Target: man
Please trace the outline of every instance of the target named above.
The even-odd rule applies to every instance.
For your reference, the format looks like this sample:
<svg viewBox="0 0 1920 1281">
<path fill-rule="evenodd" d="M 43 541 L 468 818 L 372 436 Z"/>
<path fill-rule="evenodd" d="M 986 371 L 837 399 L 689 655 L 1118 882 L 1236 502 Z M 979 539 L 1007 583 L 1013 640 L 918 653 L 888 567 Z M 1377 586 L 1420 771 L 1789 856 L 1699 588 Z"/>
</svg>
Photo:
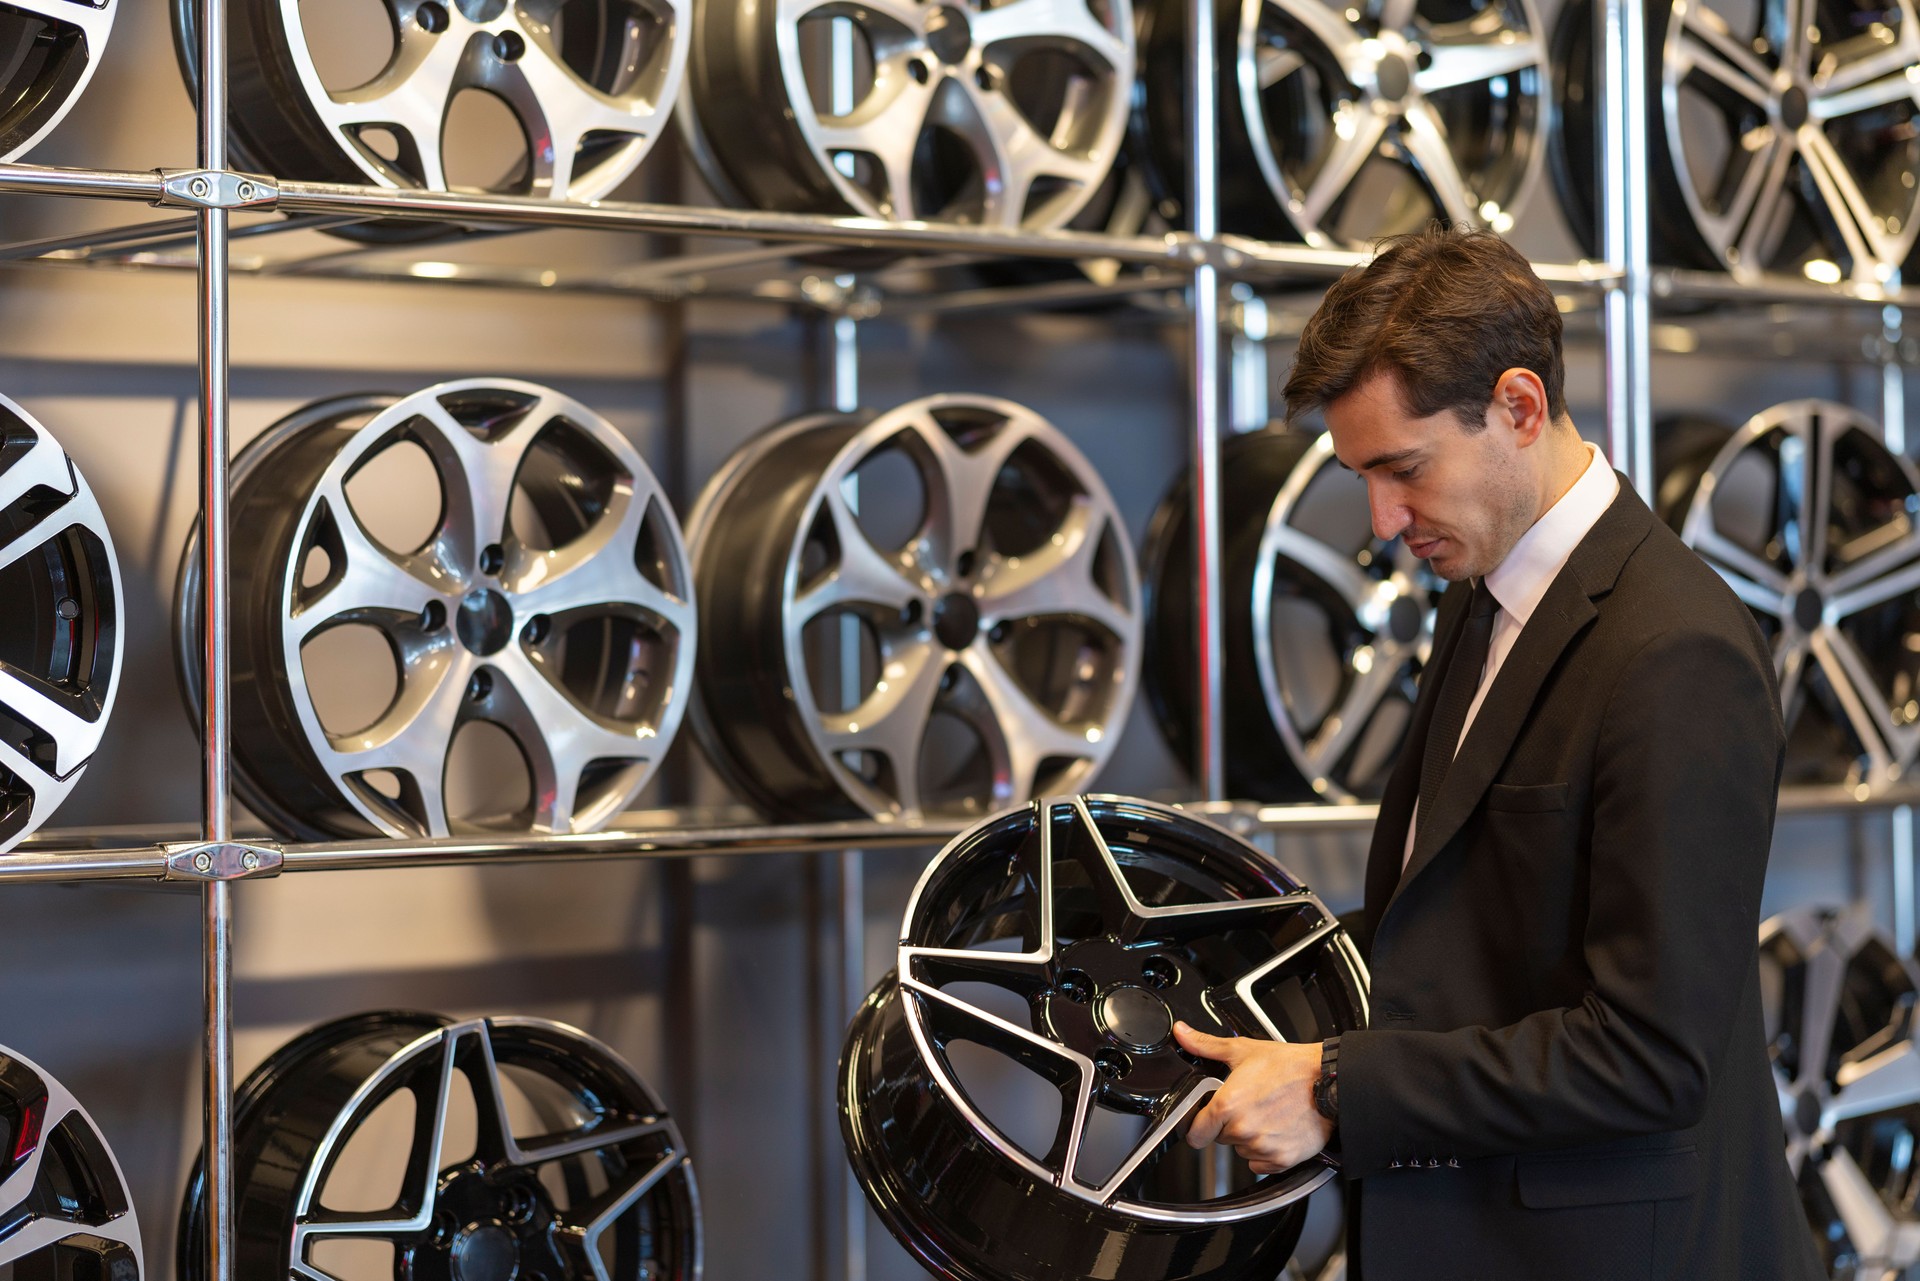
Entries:
<svg viewBox="0 0 1920 1281">
<path fill-rule="evenodd" d="M 1784 741 L 1769 653 L 1748 611 L 1578 436 L 1564 406 L 1561 320 L 1553 298 L 1520 255 L 1495 236 L 1437 229 L 1393 241 L 1337 283 L 1305 330 L 1286 392 L 1290 416 L 1322 408 L 1340 461 L 1365 479 L 1375 534 L 1403 542 L 1453 584 L 1438 609 L 1432 661 L 1372 839 L 1359 941 L 1371 967 L 1373 1026 L 1318 1046 L 1220 1039 L 1179 1027 L 1183 1047 L 1231 1069 L 1224 1086 L 1193 1120 L 1188 1141 L 1229 1143 L 1261 1173 L 1287 1168 L 1333 1143 L 1356 1192 L 1349 1244 L 1361 1281 L 1818 1278 L 1822 1274 L 1789 1171 L 1764 1040 L 1755 935 Z"/>
</svg>

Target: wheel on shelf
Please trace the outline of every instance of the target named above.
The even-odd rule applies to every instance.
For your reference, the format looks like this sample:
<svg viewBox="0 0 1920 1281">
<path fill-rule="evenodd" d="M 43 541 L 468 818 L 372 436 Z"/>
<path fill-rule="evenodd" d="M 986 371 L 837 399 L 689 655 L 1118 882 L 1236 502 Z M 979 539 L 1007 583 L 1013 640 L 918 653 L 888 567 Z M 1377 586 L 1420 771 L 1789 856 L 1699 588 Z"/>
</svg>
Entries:
<svg viewBox="0 0 1920 1281">
<path fill-rule="evenodd" d="M 1307 1195 L 1335 1177 L 1334 1165 L 1318 1157 L 1280 1174 L 1256 1178 L 1237 1157 L 1192 1151 L 1175 1132 L 1222 1083 L 1219 1066 L 1187 1056 L 1171 1038 L 1176 1018 L 1215 1034 L 1309 1042 L 1366 1025 L 1366 970 L 1335 916 L 1266 855 L 1209 823 L 1165 806 L 1108 796 L 1039 801 L 986 820 L 952 841 L 926 869 L 904 916 L 896 969 L 875 988 L 850 1025 L 839 1071 L 841 1125 L 852 1165 L 874 1208 L 896 1237 L 934 1274 L 959 1281 L 1056 1281 L 1100 1275 L 1122 1281 L 1174 1281 L 1279 1275 L 1300 1235 Z"/>
<path fill-rule="evenodd" d="M 1656 435 L 1661 478 L 1656 500 L 1662 516 L 1714 567 L 1752 611 L 1772 645 L 1788 731 L 1785 783 L 1834 784 L 1875 790 L 1906 775 L 1920 750 L 1920 658 L 1913 639 L 1920 631 L 1920 477 L 1909 462 L 1885 448 L 1878 425 L 1842 404 L 1802 399 L 1765 409 L 1736 430 L 1696 419 L 1664 423 Z"/>
<path fill-rule="evenodd" d="M 664 758 L 686 707 L 697 637 L 690 564 L 673 511 L 635 448 L 606 420 L 555 390 L 507 379 L 477 379 L 438 385 L 406 397 L 359 395 L 309 405 L 253 440 L 234 461 L 232 582 L 233 727 L 240 797 L 265 820 L 298 837 L 324 834 L 415 838 L 478 830 L 568 833 L 603 828 L 628 806 Z M 183 556 L 175 612 L 180 674 L 190 710 L 200 706 L 200 549 L 197 529 Z"/>
<path fill-rule="evenodd" d="M 471 191 L 589 202 L 607 197 L 636 171 L 664 130 L 680 90 L 687 59 L 688 0 L 366 0 L 321 4 L 289 0 L 237 0 L 229 8 L 232 143 L 238 165 L 289 178 L 371 185 L 403 191 Z M 379 220 L 334 229 L 337 234 L 380 243 L 436 239 L 461 230 L 438 223 Z M 176 48 L 190 88 L 198 89 L 198 0 L 174 0 Z"/>
<path fill-rule="evenodd" d="M 1920 1045 L 1916 1044 L 1915 1005 L 1920 996 L 1920 973 L 1880 935 L 1862 910 L 1798 908 L 1766 921 L 1760 929 L 1760 969 L 1770 1053 L 1787 1141 L 1787 1157 L 1819 1248 L 1833 1278 L 1852 1281 L 1900 1275 L 1920 1262 L 1920 1214 L 1914 1206 L 1920 1185 L 1911 1157 L 1920 1134 Z"/>
<path fill-rule="evenodd" d="M 942 394 L 877 415 L 819 414 L 776 426 L 738 449 L 705 488 L 687 524 L 703 611 L 696 726 L 711 758 L 745 795 L 774 814 L 892 818 L 981 816 L 1047 791 L 1083 788 L 1110 755 L 1132 701 L 1139 667 L 1140 610 L 1136 571 L 1123 520 L 1099 475 L 1065 436 L 1030 410 L 1001 399 Z"/>
<path fill-rule="evenodd" d="M 1546 31 L 1532 0 L 1368 0 L 1356 7 L 1324 0 L 1215 0 L 1220 78 L 1220 217 L 1223 230 L 1325 248 L 1368 250 L 1379 237 L 1418 230 L 1436 218 L 1459 225 L 1507 231 L 1536 181 L 1550 117 Z M 1167 20 L 1155 20 L 1143 49 L 1143 120 L 1161 193 L 1183 205 L 1188 177 L 1186 24 L 1183 5 L 1168 4 Z"/>
<path fill-rule="evenodd" d="M 145 1271 L 137 1218 L 121 1168 L 94 1122 L 68 1090 L 48 1072 L 11 1050 L 0 1046 L 0 1275 L 18 1281 L 139 1281 Z"/>
<path fill-rule="evenodd" d="M 1096 195 L 1121 146 L 1136 72 L 1130 0 L 947 0 L 771 0 L 697 0 L 687 121 L 695 152 L 718 193 L 766 209 L 1044 229 L 1064 226 Z"/>
<path fill-rule="evenodd" d="M 1920 102 L 1912 76 L 1920 76 L 1920 17 L 1913 0 L 1849 0 L 1803 8 L 1798 0 L 1667 0 L 1647 6 L 1649 214 L 1656 260 L 1677 266 L 1728 270 L 1739 279 L 1779 271 L 1830 283 L 1843 279 L 1886 284 L 1912 256 L 1920 223 Z M 1569 224 L 1590 255 L 1599 250 L 1598 85 L 1592 0 L 1569 0 L 1553 33 L 1563 127 L 1555 130 L 1552 168 Z"/>
<path fill-rule="evenodd" d="M 702 1245 L 699 1198 L 692 1165 L 676 1126 L 654 1091 L 610 1049 L 569 1026 L 532 1018 L 495 1018 L 458 1023 L 430 1014 L 379 1011 L 317 1027 L 279 1049 L 241 1084 L 234 1117 L 236 1275 L 346 1281 L 372 1277 L 541 1278 L 545 1281 L 699 1281 Z M 206 1277 L 205 1169 L 196 1166 L 182 1209 L 177 1268 L 186 1281 Z"/>
<path fill-rule="evenodd" d="M 1364 482 L 1339 466 L 1329 436 L 1270 429 L 1225 440 L 1221 458 L 1223 709 L 1228 784 L 1233 795 L 1271 801 L 1376 800 L 1383 791 L 1410 722 L 1418 678 L 1431 650 L 1433 614 L 1442 584 L 1399 542 L 1374 538 Z M 1182 760 L 1192 760 L 1195 701 L 1193 530 L 1190 478 L 1181 478 L 1163 499 L 1151 522 L 1142 556 L 1149 600 L 1145 661 L 1149 699 L 1163 732 Z"/>
<path fill-rule="evenodd" d="M 0 137 L 0 163 L 18 160 L 57 126 L 85 90 L 105 52 L 117 14 L 118 0 L 0 0 Z"/>
<path fill-rule="evenodd" d="M 12 848 L 45 823 L 79 781 L 101 742 L 118 689 L 122 657 L 122 587 L 112 541 L 98 503 L 77 468 L 53 437 L 16 403 L 0 395 L 0 853 Z"/>
</svg>

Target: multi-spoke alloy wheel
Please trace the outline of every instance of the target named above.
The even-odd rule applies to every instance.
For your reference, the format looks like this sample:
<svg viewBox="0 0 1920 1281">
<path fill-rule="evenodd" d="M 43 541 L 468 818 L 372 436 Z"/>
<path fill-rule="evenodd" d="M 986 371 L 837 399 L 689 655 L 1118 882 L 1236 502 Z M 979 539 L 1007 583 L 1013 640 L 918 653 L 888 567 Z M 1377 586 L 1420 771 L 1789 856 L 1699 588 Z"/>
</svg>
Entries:
<svg viewBox="0 0 1920 1281">
<path fill-rule="evenodd" d="M 1708 560 L 1752 611 L 1771 640 L 1789 734 L 1787 780 L 1875 788 L 1897 779 L 1910 768 L 1920 747 L 1920 660 L 1907 641 L 1920 630 L 1920 480 L 1910 463 L 1886 449 L 1876 424 L 1842 405 L 1807 399 L 1768 408 L 1733 432 L 1704 423 L 1668 424 L 1662 432 L 1661 511 L 1686 542 Z"/>
<path fill-rule="evenodd" d="M 100 744 L 116 693 L 121 661 L 122 589 L 110 536 L 95 498 L 60 445 L 16 403 L 0 396 L 0 852 L 11 848 L 44 823 L 77 783 Z"/>
<path fill-rule="evenodd" d="M 1187 1056 L 1171 1038 L 1175 1019 L 1216 1034 L 1309 1043 L 1366 1024 L 1366 970 L 1332 913 L 1265 855 L 1208 823 L 1168 808 L 1120 797 L 1044 800 L 983 822 L 949 844 L 924 873 L 906 912 L 896 970 L 876 987 L 851 1024 L 839 1071 L 842 1126 L 851 1161 L 875 1208 L 901 1242 L 938 1275 L 966 1281 L 1052 1281 L 1099 1276 L 1124 1281 L 1273 1276 L 1282 1269 L 1300 1232 L 1306 1195 L 1334 1177 L 1335 1164 L 1320 1156 L 1281 1174 L 1258 1178 L 1223 1150 L 1197 1154 L 1180 1139 L 1181 1126 L 1222 1083 L 1221 1066 Z"/>
<path fill-rule="evenodd" d="M 767 208 L 856 214 L 893 220 L 943 220 L 1034 228 L 1061 227 L 1094 195 L 1121 146 L 1134 78 L 1134 44 L 1130 0 L 767 0 L 698 0 L 690 91 L 704 155 L 720 171 L 717 185 Z"/>
<path fill-rule="evenodd" d="M 118 0 L 0 0 L 0 163 L 19 158 L 58 125 L 86 87 L 104 53 L 117 12 Z"/>
<path fill-rule="evenodd" d="M 1070 441 L 1028 409 L 992 398 L 946 395 L 922 399 L 881 415 L 816 415 L 775 427 L 738 450 L 705 489 L 687 525 L 703 607 L 699 732 L 710 755 L 744 793 L 774 812 L 905 817 L 987 814 L 1046 791 L 1081 788 L 1110 754 L 1132 700 L 1139 666 L 1139 596 L 1125 525 L 1101 479 Z"/>
<path fill-rule="evenodd" d="M 97 1128 L 77 1101 L 54 1077 L 9 1049 L 0 1046 L 0 1275 L 15 1281 L 139 1281 L 144 1271 L 138 1224 L 121 1169 Z"/>
<path fill-rule="evenodd" d="M 249 807 L 291 832 L 423 836 L 488 827 L 563 833 L 604 827 L 632 801 L 667 751 L 687 703 L 697 633 L 689 564 L 675 517 L 646 464 L 613 426 L 578 402 L 546 388 L 504 379 L 444 383 L 405 398 L 356 396 L 309 406 L 254 440 L 235 462 L 235 528 L 247 531 L 233 559 L 234 730 Z M 198 538 L 184 556 L 176 627 L 189 704 L 198 704 Z"/>
<path fill-rule="evenodd" d="M 1725 268 L 1740 276 L 1787 270 L 1828 282 L 1844 278 L 1884 284 L 1908 261 L 1920 225 L 1920 17 L 1913 0 L 1843 0 L 1815 5 L 1805 0 L 1673 0 L 1648 6 L 1651 219 L 1660 258 L 1681 265 Z M 1556 59 L 1566 70 L 1563 90 L 1564 128 L 1556 131 L 1555 172 L 1573 226 L 1591 252 L 1597 245 L 1595 140 L 1598 102 L 1592 0 L 1574 0 L 1563 10 L 1555 36 Z"/>
<path fill-rule="evenodd" d="M 476 189 L 584 202 L 602 198 L 634 172 L 666 126 L 686 65 L 687 0 L 388 0 L 350 5 L 281 0 L 238 0 L 230 8 L 234 140 L 249 165 L 286 176 L 425 190 Z M 198 0 L 175 0 L 177 42 L 190 82 L 196 82 Z"/>
<path fill-rule="evenodd" d="M 1364 484 L 1337 464 L 1329 436 L 1271 429 L 1231 439 L 1222 448 L 1222 575 L 1228 781 L 1234 795 L 1263 800 L 1374 799 L 1382 793 L 1410 720 L 1418 677 L 1430 650 L 1436 584 L 1403 544 L 1374 538 Z M 1195 713 L 1191 481 L 1183 478 L 1164 498 L 1149 528 L 1143 559 L 1149 595 L 1146 666 L 1149 697 L 1163 731 L 1182 759 L 1191 759 Z"/>
<path fill-rule="evenodd" d="M 1900 1276 L 1920 1261 L 1920 1173 L 1912 1159 L 1920 1136 L 1920 1044 L 1916 1044 L 1916 1001 L 1920 1001 L 1920 973 L 1874 930 L 1865 911 L 1792 910 L 1763 924 L 1760 933 L 1761 974 L 1773 1066 L 1787 1142 L 1787 1155 L 1816 1239 L 1834 1278 L 1849 1281 Z"/>
<path fill-rule="evenodd" d="M 569 1027 L 532 1018 L 497 1018 L 456 1023 L 428 1014 L 385 1012 L 350 1017 L 313 1030 L 278 1050 L 240 1086 L 235 1113 L 236 1274 L 254 1280 L 342 1281 L 398 1277 L 428 1281 L 698 1281 L 702 1270 L 699 1200 L 691 1163 L 675 1125 L 653 1091 L 609 1048 Z M 178 1267 L 187 1281 L 205 1277 L 204 1173 L 196 1169 L 183 1207 Z"/>
<path fill-rule="evenodd" d="M 1506 231 L 1536 178 L 1547 121 L 1548 61 L 1542 22 L 1531 0 L 1368 0 L 1357 8 L 1340 0 L 1217 0 L 1221 86 L 1222 220 L 1227 230 L 1322 246 L 1367 249 L 1377 237 L 1415 230 L 1433 219 Z M 1143 55 L 1146 72 L 1145 117 L 1162 186 L 1171 194 L 1186 190 L 1185 22 L 1155 21 Z"/>
</svg>

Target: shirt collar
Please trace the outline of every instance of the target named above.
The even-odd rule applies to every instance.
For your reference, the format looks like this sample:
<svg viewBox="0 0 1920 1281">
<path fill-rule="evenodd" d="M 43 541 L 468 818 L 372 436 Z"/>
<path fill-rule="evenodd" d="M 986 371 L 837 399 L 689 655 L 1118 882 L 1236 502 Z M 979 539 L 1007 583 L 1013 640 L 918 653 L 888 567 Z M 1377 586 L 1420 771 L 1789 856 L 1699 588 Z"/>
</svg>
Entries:
<svg viewBox="0 0 1920 1281">
<path fill-rule="evenodd" d="M 1578 481 L 1521 537 L 1501 564 L 1485 576 L 1485 584 L 1497 602 L 1523 628 L 1572 553 L 1613 502 L 1619 487 L 1618 477 L 1591 443 L 1584 443 L 1590 457 Z"/>
</svg>

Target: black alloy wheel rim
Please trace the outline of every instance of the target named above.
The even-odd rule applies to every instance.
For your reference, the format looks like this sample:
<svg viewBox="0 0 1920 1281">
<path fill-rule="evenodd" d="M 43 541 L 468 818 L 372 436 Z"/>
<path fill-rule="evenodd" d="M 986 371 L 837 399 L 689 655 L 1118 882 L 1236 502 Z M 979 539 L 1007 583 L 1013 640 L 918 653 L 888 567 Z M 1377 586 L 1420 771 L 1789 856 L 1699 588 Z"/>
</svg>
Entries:
<svg viewBox="0 0 1920 1281">
<path fill-rule="evenodd" d="M 0 4 L 0 163 L 18 160 L 59 124 L 90 82 L 106 47 L 118 10 L 118 0 L 7 0 Z"/>
<path fill-rule="evenodd" d="M 1833 1278 L 1899 1276 L 1920 1261 L 1920 1171 L 1912 1160 L 1920 1132 L 1920 1045 L 1915 1044 L 1920 975 L 1873 926 L 1864 910 L 1798 908 L 1764 922 L 1760 931 L 1760 969 L 1770 1055 L 1787 1139 L 1787 1156 L 1817 1246 Z"/>
<path fill-rule="evenodd" d="M 740 792 L 771 813 L 818 817 L 979 817 L 1044 791 L 1083 787 L 1110 755 L 1134 695 L 1139 663 L 1139 591 L 1122 517 L 1097 473 L 1065 436 L 1030 411 L 1003 399 L 950 395 L 921 399 L 881 415 L 813 415 L 774 427 L 737 450 L 701 493 L 687 524 L 703 611 L 695 727 L 709 756 Z"/>
<path fill-rule="evenodd" d="M 1323 0 L 1215 0 L 1220 78 L 1221 223 L 1228 232 L 1368 252 L 1379 237 L 1420 230 L 1434 219 L 1506 233 L 1536 181 L 1551 118 L 1545 28 L 1531 0 L 1372 0 L 1355 7 Z M 1163 5 L 1143 40 L 1142 132 L 1147 136 L 1157 192 L 1169 206 L 1183 207 L 1187 192 L 1186 31 L 1181 5 Z"/>
<path fill-rule="evenodd" d="M 77 784 L 100 745 L 117 691 L 122 655 L 122 589 L 111 539 L 96 499 L 62 447 L 16 403 L 0 395 L 0 853 L 15 846 L 44 823 Z"/>
<path fill-rule="evenodd" d="M 699 1281 L 702 1263 L 699 1195 L 691 1163 L 672 1118 L 648 1086 L 610 1049 L 570 1027 L 534 1018 L 497 1018 L 457 1023 L 432 1014 L 382 1012 L 349 1017 L 312 1030 L 278 1050 L 241 1084 L 234 1117 L 237 1276 L 333 1281 L 373 1250 L 391 1250 L 393 1275 L 425 1281 Z M 185 1281 L 205 1278 L 205 1168 L 196 1166 L 182 1207 L 177 1266 Z M 361 1204 L 349 1210 L 328 1201 L 330 1192 Z M 455 1140 L 471 1137 L 471 1154 L 452 1151 Z M 373 1190 L 397 1187 L 390 1202 Z"/>
<path fill-rule="evenodd" d="M 842 1128 L 851 1162 L 876 1211 L 901 1243 L 936 1275 L 961 1281 L 1059 1281 L 1097 1275 L 1128 1281 L 1176 1281 L 1278 1274 L 1297 1242 L 1307 1195 L 1335 1177 L 1335 1164 L 1320 1156 L 1282 1174 L 1256 1178 L 1237 1157 L 1228 1160 L 1224 1183 L 1212 1184 L 1220 1153 L 1194 1153 L 1179 1128 L 1220 1085 L 1220 1066 L 1187 1056 L 1170 1037 L 1174 1018 L 1215 1034 L 1310 1042 L 1367 1024 L 1366 971 L 1344 930 L 1317 899 L 1264 854 L 1210 824 L 1167 807 L 1121 797 L 1042 800 L 979 824 L 950 843 L 923 874 L 904 919 L 897 968 L 875 988 L 850 1025 L 839 1071 Z"/>
<path fill-rule="evenodd" d="M 144 1269 L 138 1224 L 122 1171 L 95 1124 L 68 1090 L 47 1072 L 10 1050 L 0 1046 L 0 1273 L 13 1281 L 140 1281 Z"/>
<path fill-rule="evenodd" d="M 1912 258 L 1920 222 L 1920 101 L 1908 73 L 1920 64 L 1920 17 L 1910 0 L 1765 1 L 1756 5 L 1673 0 L 1647 8 L 1649 211 L 1655 260 L 1677 266 L 1726 270 L 1743 279 L 1774 271 L 1834 284 L 1842 279 L 1885 286 Z M 1592 0 L 1572 0 L 1562 11 L 1553 36 L 1563 127 L 1553 132 L 1552 170 L 1571 229 L 1589 256 L 1599 252 L 1598 84 Z"/>
<path fill-rule="evenodd" d="M 1279 429 L 1232 437 L 1222 447 L 1222 532 L 1221 565 L 1224 713 L 1228 783 L 1233 795 L 1266 801 L 1326 800 L 1347 804 L 1381 796 L 1409 725 L 1420 674 L 1430 652 L 1434 610 L 1442 587 L 1398 539 L 1384 543 L 1373 536 L 1364 483 L 1339 467 L 1328 436 Z M 1192 761 L 1195 714 L 1191 480 L 1183 477 L 1160 502 L 1149 529 L 1142 556 L 1148 595 L 1146 666 L 1149 700 L 1168 743 L 1183 761 Z"/>
<path fill-rule="evenodd" d="M 1660 513 L 1749 606 L 1772 646 L 1789 740 L 1784 784 L 1840 784 L 1864 796 L 1905 776 L 1920 751 L 1920 659 L 1907 642 L 1920 628 L 1920 474 L 1882 443 L 1877 425 L 1846 406 L 1808 399 L 1770 407 L 1736 430 L 1698 420 L 1669 421 L 1656 433 Z"/>
</svg>

